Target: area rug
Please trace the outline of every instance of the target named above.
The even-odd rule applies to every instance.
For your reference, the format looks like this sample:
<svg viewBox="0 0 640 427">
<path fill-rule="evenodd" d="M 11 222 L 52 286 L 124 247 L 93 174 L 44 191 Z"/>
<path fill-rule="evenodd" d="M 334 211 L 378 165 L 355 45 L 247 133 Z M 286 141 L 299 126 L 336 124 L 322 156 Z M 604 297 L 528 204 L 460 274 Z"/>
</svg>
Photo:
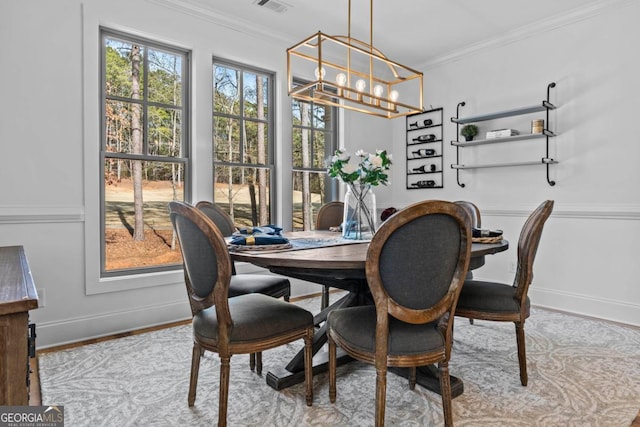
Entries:
<svg viewBox="0 0 640 427">
<path fill-rule="evenodd" d="M 456 319 L 454 344 L 450 372 L 464 381 L 464 393 L 453 400 L 453 418 L 456 426 L 630 427 L 640 408 L 640 329 L 534 308 L 526 325 L 529 383 L 527 387 L 520 386 L 514 325 L 510 323 L 476 321 L 472 326 L 464 319 Z M 195 407 L 188 408 L 187 397 L 192 343 L 190 325 L 170 328 L 41 355 L 39 359 L 43 405 L 65 405 L 66 426 L 210 426 L 217 422 L 219 361 L 217 355 L 207 352 L 202 360 Z M 228 422 L 230 426 L 373 426 L 375 398 L 375 371 L 370 365 L 354 362 L 338 367 L 336 404 L 329 403 L 327 373 L 314 376 L 315 399 L 312 407 L 306 407 L 302 384 L 277 392 L 265 383 L 266 371 L 283 366 L 302 344 L 295 343 L 263 353 L 264 370 L 262 377 L 249 370 L 247 355 L 232 356 Z M 405 379 L 389 374 L 387 387 L 386 426 L 442 426 L 443 422 L 440 396 L 418 386 L 411 392 Z M 316 298 L 298 303 L 313 311 L 318 311 L 320 301 Z"/>
</svg>

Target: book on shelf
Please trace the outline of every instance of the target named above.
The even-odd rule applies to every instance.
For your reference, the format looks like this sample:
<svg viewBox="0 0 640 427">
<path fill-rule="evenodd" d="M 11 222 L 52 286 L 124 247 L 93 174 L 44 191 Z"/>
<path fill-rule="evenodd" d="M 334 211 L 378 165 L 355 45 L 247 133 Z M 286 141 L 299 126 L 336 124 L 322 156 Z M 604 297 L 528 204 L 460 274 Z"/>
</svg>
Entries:
<svg viewBox="0 0 640 427">
<path fill-rule="evenodd" d="M 519 135 L 519 131 L 514 129 L 499 129 L 497 130 L 487 131 L 486 134 L 486 139 L 502 138 L 507 137 Z"/>
</svg>

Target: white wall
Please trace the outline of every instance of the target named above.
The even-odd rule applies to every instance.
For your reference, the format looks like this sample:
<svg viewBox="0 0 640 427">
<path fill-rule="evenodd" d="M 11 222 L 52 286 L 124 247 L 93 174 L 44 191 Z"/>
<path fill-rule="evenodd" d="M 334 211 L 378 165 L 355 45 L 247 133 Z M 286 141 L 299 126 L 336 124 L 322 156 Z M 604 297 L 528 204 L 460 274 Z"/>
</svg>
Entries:
<svg viewBox="0 0 640 427">
<path fill-rule="evenodd" d="M 405 164 L 396 162 L 391 203 L 400 207 L 421 199 L 472 200 L 482 209 L 483 226 L 503 229 L 511 245 L 508 255 L 501 254 L 488 258 L 486 266 L 476 272 L 476 276 L 510 283 L 513 279 L 511 264 L 516 260 L 516 244 L 520 229 L 527 215 L 544 199 L 555 199 L 555 210 L 545 228 L 536 261 L 534 284 L 529 290 L 533 304 L 640 325 L 640 273 L 638 241 L 640 234 L 640 170 L 637 166 L 640 155 L 640 136 L 636 131 L 639 93 L 640 57 L 632 46 L 632 41 L 640 39 L 640 30 L 635 22 L 640 13 L 640 4 L 636 2 L 613 2 L 618 5 L 594 16 L 580 16 L 560 27 L 517 40 L 508 39 L 468 54 L 432 65 L 425 70 L 426 91 L 425 104 L 445 107 L 445 166 L 456 162 L 455 148 L 448 141 L 455 140 L 456 126 L 448 120 L 456 114 L 457 103 L 465 101 L 461 117 L 538 104 L 546 97 L 546 85 L 552 81 L 558 84 L 551 92 L 551 101 L 560 108 L 551 113 L 551 127 L 560 134 L 551 140 L 550 156 L 561 162 L 551 167 L 551 178 L 558 183 L 553 187 L 547 185 L 544 166 L 511 167 L 460 171 L 460 178 L 466 188 L 457 186 L 454 169 L 445 169 L 445 189 L 404 191 Z M 505 162 L 525 159 L 535 160 L 544 156 L 544 141 L 520 141 L 506 144 L 494 144 L 461 150 L 461 163 Z M 478 123 L 482 131 L 506 127 L 529 131 L 532 115 L 514 119 Z M 404 145 L 404 121 L 398 119 L 394 124 L 394 148 Z"/>
<path fill-rule="evenodd" d="M 0 57 L 4 58 L 0 72 L 0 142 L 0 245 L 24 245 L 37 286 L 43 293 L 45 306 L 33 311 L 31 316 L 38 326 L 38 347 L 44 347 L 190 317 L 181 273 L 168 273 L 107 280 L 99 278 L 99 181 L 98 170 L 99 122 L 99 25 L 183 47 L 192 51 L 192 118 L 194 190 L 192 200 L 212 199 L 211 144 L 212 55 L 276 72 L 277 76 L 277 141 L 290 141 L 290 106 L 285 84 L 287 43 L 266 43 L 263 36 L 235 28 L 233 23 L 220 21 L 214 16 L 188 14 L 143 0 L 115 0 L 107 2 L 96 0 L 41 0 L 0 2 Z M 280 169 L 276 177 L 283 195 L 291 194 L 290 171 Z M 277 164 L 291 157 L 286 143 L 277 153 Z M 286 223 L 286 209 L 279 205 L 279 222 Z"/>
<path fill-rule="evenodd" d="M 0 94 L 0 245 L 25 245 L 37 287 L 44 290 L 45 306 L 31 313 L 38 326 L 38 346 L 44 347 L 189 317 L 184 288 L 179 273 L 108 282 L 98 279 L 97 165 L 98 127 L 98 24 L 186 47 L 193 51 L 193 119 L 195 188 L 192 200 L 211 198 L 210 104 L 212 55 L 275 71 L 278 75 L 277 108 L 278 141 L 289 141 L 290 114 L 285 85 L 285 41 L 266 40 L 208 17 L 189 15 L 142 0 L 57 0 L 13 1 L 0 2 L 0 58 Z M 556 187 L 546 185 L 542 168 L 512 168 L 463 172 L 464 190 L 456 186 L 453 172 L 446 170 L 444 190 L 406 190 L 404 176 L 404 119 L 389 121 L 346 112 L 343 144 L 351 150 L 385 148 L 394 154 L 392 185 L 376 189 L 379 207 L 402 206 L 426 198 L 474 200 L 482 209 L 484 225 L 503 229 L 514 245 L 508 254 L 492 257 L 480 271 L 483 277 L 510 280 L 509 265 L 515 257 L 515 241 L 526 215 L 543 199 L 556 199 L 556 209 L 545 230 L 536 266 L 536 280 L 531 293 L 534 303 L 640 325 L 640 295 L 637 244 L 640 205 L 636 186 L 639 172 L 634 167 L 640 144 L 634 131 L 634 102 L 639 98 L 637 79 L 640 60 L 633 50 L 625 57 L 618 48 L 640 38 L 640 31 L 634 22 L 640 6 L 633 4 L 530 38 L 484 50 L 464 58 L 426 68 L 426 105 L 444 106 L 446 119 L 454 114 L 458 101 L 467 101 L 466 114 L 542 101 L 548 81 L 558 82 L 551 99 L 561 107 L 552 115 L 560 135 L 551 145 L 561 163 L 551 169 Z M 290 172 L 282 167 L 277 177 L 281 195 L 290 194 Z M 276 156 L 280 164 L 291 155 L 285 143 Z M 280 222 L 287 223 L 286 199 L 278 206 Z M 454 163 L 455 151 L 447 144 L 444 164 Z M 446 124 L 445 138 L 452 139 L 456 127 Z"/>
</svg>

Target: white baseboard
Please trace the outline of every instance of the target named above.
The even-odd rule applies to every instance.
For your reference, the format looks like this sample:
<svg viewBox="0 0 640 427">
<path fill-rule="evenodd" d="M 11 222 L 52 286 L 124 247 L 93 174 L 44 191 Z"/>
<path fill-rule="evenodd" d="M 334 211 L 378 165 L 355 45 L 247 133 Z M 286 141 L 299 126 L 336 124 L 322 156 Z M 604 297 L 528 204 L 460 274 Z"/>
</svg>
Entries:
<svg viewBox="0 0 640 427">
<path fill-rule="evenodd" d="M 60 321 L 36 323 L 36 331 L 37 335 L 36 344 L 38 350 L 56 346 L 64 345 L 141 329 L 189 319 L 191 315 L 186 297 L 183 301 L 159 305 L 141 307 L 133 310 L 105 313 L 89 316 L 70 318 Z"/>
<path fill-rule="evenodd" d="M 640 327 L 640 305 L 621 301 L 603 299 L 590 296 L 564 292 L 536 287 L 529 288 L 529 296 L 533 305 L 543 308 L 547 308 L 573 314 L 630 325 L 636 327 Z"/>
</svg>

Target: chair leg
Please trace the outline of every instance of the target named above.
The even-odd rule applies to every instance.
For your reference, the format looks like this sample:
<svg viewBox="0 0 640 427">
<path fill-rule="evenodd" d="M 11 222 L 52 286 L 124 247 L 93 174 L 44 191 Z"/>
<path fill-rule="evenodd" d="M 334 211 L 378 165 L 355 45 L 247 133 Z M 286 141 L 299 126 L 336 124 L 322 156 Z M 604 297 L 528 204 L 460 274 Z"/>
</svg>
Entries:
<svg viewBox="0 0 640 427">
<path fill-rule="evenodd" d="M 229 385 L 230 363 L 230 356 L 222 357 L 221 355 L 220 374 L 220 381 L 218 419 L 218 427 L 226 427 L 227 419 L 227 413 L 228 397 Z"/>
<path fill-rule="evenodd" d="M 416 381 L 417 373 L 417 368 L 415 367 L 411 367 L 410 369 L 409 382 L 409 386 L 410 390 L 415 390 Z"/>
<path fill-rule="evenodd" d="M 375 427 L 383 427 L 385 420 L 386 398 L 386 385 L 387 369 L 386 365 L 381 368 L 376 368 L 376 390 Z"/>
<path fill-rule="evenodd" d="M 306 402 L 307 406 L 312 406 L 313 398 L 313 347 L 312 349 L 314 329 L 310 328 L 304 338 L 305 347 L 304 351 L 305 377 L 305 389 Z"/>
<path fill-rule="evenodd" d="M 526 354 L 525 336 L 524 329 L 524 322 L 516 322 L 515 321 L 518 352 L 519 367 L 521 384 L 527 387 L 528 379 L 527 371 Z"/>
<path fill-rule="evenodd" d="M 322 289 L 321 304 L 321 310 L 323 310 L 328 307 L 329 303 L 329 291 L 330 287 L 325 285 Z"/>
<path fill-rule="evenodd" d="M 332 338 L 328 335 L 329 376 L 329 397 L 331 403 L 335 403 L 336 399 L 336 368 L 337 370 L 336 352 L 337 350 L 336 345 Z"/>
<path fill-rule="evenodd" d="M 257 352 L 256 354 L 255 352 L 256 360 L 256 371 L 258 375 L 261 375 L 262 373 L 262 369 L 263 365 L 262 362 L 262 352 Z"/>
<path fill-rule="evenodd" d="M 441 393 L 443 408 L 444 421 L 445 427 L 453 427 L 452 412 L 452 401 L 450 381 L 448 362 L 444 361 L 438 364 L 439 370 L 439 378 Z"/>
<path fill-rule="evenodd" d="M 202 354 L 202 350 L 198 344 L 194 343 L 192 354 L 192 361 L 191 368 L 189 389 L 188 396 L 188 406 L 190 407 L 194 406 L 196 395 L 197 384 L 198 376 L 199 372 L 200 360 Z"/>
<path fill-rule="evenodd" d="M 250 353 L 250 370 L 253 371 L 255 370 L 255 353 Z"/>
</svg>

